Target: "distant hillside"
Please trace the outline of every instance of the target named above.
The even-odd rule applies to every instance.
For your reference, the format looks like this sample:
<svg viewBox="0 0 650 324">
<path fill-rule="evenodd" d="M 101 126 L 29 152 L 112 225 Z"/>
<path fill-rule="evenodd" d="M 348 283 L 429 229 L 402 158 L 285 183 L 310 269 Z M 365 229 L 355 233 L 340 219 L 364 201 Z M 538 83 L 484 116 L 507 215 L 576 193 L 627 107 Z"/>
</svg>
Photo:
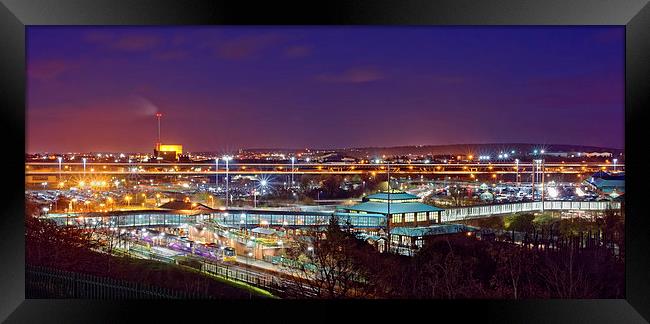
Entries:
<svg viewBox="0 0 650 324">
<path fill-rule="evenodd" d="M 556 152 L 560 151 L 565 152 L 569 151 L 580 152 L 611 152 L 615 155 L 624 151 L 622 149 L 618 149 L 590 146 L 579 145 L 547 144 L 543 145 L 537 144 L 515 143 L 499 143 L 497 144 L 468 144 L 434 145 L 403 146 L 391 147 L 378 147 L 356 148 L 342 150 L 345 154 L 359 157 L 385 155 L 443 155 L 466 154 L 470 153 L 476 155 L 493 154 L 502 152 L 509 153 L 514 150 L 518 154 L 526 154 L 535 150 L 539 150 L 543 149 L 547 152 Z"/>
<path fill-rule="evenodd" d="M 326 149 L 310 148 L 309 151 L 314 152 L 335 152 L 343 156 L 348 156 L 358 158 L 369 156 L 393 155 L 452 155 L 461 154 L 488 155 L 499 154 L 500 152 L 509 153 L 514 150 L 519 155 L 524 155 L 536 149 L 548 152 L 610 152 L 616 155 L 625 151 L 620 149 L 602 147 L 578 145 L 554 144 L 505 143 L 497 143 L 495 144 L 461 144 L 439 145 L 423 145 L 383 147 L 342 148 L 338 149 Z M 268 148 L 251 148 L 247 149 L 242 149 L 241 152 L 254 153 L 265 153 L 269 152 L 289 154 L 303 153 L 308 149 Z"/>
</svg>

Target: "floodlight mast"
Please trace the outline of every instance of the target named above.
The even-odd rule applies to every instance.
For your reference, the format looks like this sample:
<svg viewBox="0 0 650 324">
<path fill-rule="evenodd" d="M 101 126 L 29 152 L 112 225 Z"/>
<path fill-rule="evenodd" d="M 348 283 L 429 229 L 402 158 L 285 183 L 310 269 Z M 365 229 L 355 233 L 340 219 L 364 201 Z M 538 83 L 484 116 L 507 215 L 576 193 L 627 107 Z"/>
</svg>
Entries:
<svg viewBox="0 0 650 324">
<path fill-rule="evenodd" d="M 390 254 L 391 241 L 390 228 L 391 219 L 390 208 L 391 201 L 390 200 L 391 187 L 390 180 L 390 163 L 387 159 L 386 161 L 387 167 L 387 186 L 388 190 L 387 197 L 387 219 L 386 223 L 387 235 L 387 250 Z"/>
</svg>

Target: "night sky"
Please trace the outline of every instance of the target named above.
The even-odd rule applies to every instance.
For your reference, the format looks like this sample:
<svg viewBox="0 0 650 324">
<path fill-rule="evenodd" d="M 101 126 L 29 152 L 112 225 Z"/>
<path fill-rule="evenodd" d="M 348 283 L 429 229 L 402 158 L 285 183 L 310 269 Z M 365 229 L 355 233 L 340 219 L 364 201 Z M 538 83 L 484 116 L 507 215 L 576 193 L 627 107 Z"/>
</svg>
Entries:
<svg viewBox="0 0 650 324">
<path fill-rule="evenodd" d="M 155 112 L 163 113 L 162 142 L 183 144 L 185 150 L 227 152 L 242 148 L 330 148 L 434 144 L 503 143 L 574 144 L 622 148 L 624 139 L 624 27 L 217 27 L 27 27 L 28 96 L 27 111 L 27 152 L 62 152 L 107 151 L 150 152 L 156 139 Z"/>
</svg>

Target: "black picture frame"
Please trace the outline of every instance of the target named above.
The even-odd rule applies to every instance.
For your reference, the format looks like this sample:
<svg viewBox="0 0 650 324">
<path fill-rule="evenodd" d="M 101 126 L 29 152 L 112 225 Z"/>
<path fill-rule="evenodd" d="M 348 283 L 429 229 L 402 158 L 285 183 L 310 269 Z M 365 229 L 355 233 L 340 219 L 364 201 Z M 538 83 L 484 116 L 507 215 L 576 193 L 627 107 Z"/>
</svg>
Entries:
<svg viewBox="0 0 650 324">
<path fill-rule="evenodd" d="M 650 319 L 650 264 L 650 224 L 643 210 L 642 185 L 645 179 L 642 169 L 645 117 L 650 101 L 650 7 L 647 0 L 613 1 L 569 1 L 565 0 L 531 1 L 526 0 L 480 1 L 348 1 L 335 3 L 331 1 L 306 1 L 298 3 L 274 2 L 249 3 L 245 1 L 235 2 L 142 0 L 138 1 L 0 0 L 0 94 L 3 116 L 0 120 L 0 128 L 5 130 L 5 140 L 13 145 L 5 150 L 4 159 L 7 192 L 2 199 L 0 219 L 0 256 L 2 289 L 0 293 L 0 318 L 12 322 L 122 322 L 137 318 L 137 314 L 146 314 L 148 322 L 179 316 L 188 321 L 197 316 L 214 316 L 228 313 L 234 305 L 243 316 L 242 322 L 261 320 L 300 320 L 293 312 L 311 311 L 310 319 L 360 317 L 363 321 L 388 320 L 388 315 L 397 315 L 405 321 L 413 321 L 412 317 L 422 317 L 437 321 L 444 319 L 470 322 L 573 323 L 642 323 Z M 231 302 L 184 301 L 176 302 L 57 300 L 25 300 L 24 235 L 24 199 L 23 195 L 24 179 L 26 79 L 25 74 L 25 27 L 29 25 L 207 25 L 211 24 L 228 25 L 326 25 L 330 24 L 351 25 L 624 25 L 626 30 L 625 139 L 627 184 L 626 197 L 626 298 L 619 300 L 564 300 L 486 301 L 474 300 L 452 301 L 401 301 L 398 306 L 388 306 L 389 301 L 347 301 L 343 303 L 301 302 L 275 301 L 257 302 L 253 305 Z M 593 116 L 593 122 L 607 123 Z"/>
</svg>

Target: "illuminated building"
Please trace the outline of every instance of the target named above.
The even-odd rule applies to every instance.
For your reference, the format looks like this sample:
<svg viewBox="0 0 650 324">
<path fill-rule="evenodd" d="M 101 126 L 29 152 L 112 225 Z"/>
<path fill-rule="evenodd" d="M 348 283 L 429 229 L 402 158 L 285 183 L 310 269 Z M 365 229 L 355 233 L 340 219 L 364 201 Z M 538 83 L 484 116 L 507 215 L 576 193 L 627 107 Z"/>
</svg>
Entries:
<svg viewBox="0 0 650 324">
<path fill-rule="evenodd" d="M 419 197 L 403 192 L 392 190 L 390 196 L 390 214 L 388 203 L 389 196 L 387 192 L 381 192 L 373 194 L 363 198 L 363 202 L 352 206 L 341 206 L 340 209 L 346 212 L 353 213 L 371 213 L 384 215 L 390 218 L 391 226 L 406 227 L 412 227 L 432 225 L 440 222 L 442 209 L 422 203 Z"/>
<path fill-rule="evenodd" d="M 157 143 L 154 151 L 154 155 L 158 160 L 169 161 L 178 161 L 183 152 L 183 147 L 179 144 L 165 144 Z"/>
<path fill-rule="evenodd" d="M 391 229 L 391 250 L 399 254 L 411 256 L 415 255 L 423 246 L 427 242 L 432 242 L 439 239 L 444 239 L 455 236 L 458 237 L 475 235 L 476 228 L 462 224 L 438 224 L 424 227 L 396 227 Z"/>
</svg>

